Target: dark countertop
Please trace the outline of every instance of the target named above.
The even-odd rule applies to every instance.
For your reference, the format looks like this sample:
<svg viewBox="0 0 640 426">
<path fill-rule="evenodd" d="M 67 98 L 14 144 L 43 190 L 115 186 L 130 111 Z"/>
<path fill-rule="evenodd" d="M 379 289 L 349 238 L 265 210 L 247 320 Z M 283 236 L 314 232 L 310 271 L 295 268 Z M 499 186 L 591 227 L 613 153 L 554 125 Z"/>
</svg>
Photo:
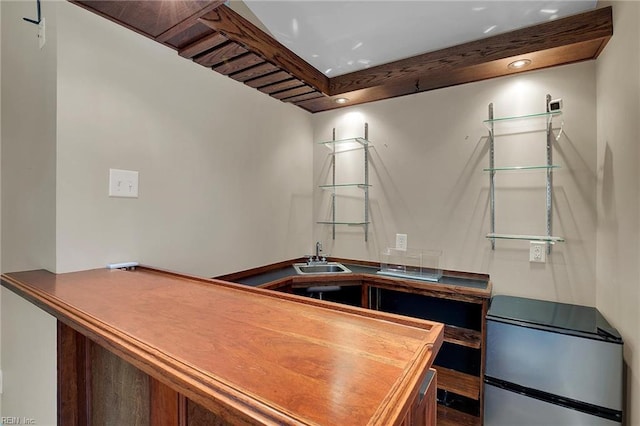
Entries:
<svg viewBox="0 0 640 426">
<path fill-rule="evenodd" d="M 291 277 L 302 277 L 302 275 L 298 275 L 293 266 L 282 267 L 235 280 L 232 280 L 232 282 L 256 287 L 278 280 Z M 379 269 L 376 267 L 352 264 L 341 262 L 355 274 L 376 274 Z M 340 274 L 337 276 L 345 275 L 347 274 Z M 336 276 L 336 274 L 331 276 Z"/>
<path fill-rule="evenodd" d="M 490 296 L 491 284 L 488 275 L 451 271 L 444 271 L 443 276 L 437 283 L 407 278 L 397 278 L 378 274 L 380 267 L 369 262 L 351 261 L 344 259 L 328 259 L 341 263 L 351 270 L 353 274 L 320 274 L 298 275 L 291 264 L 303 261 L 296 259 L 223 276 L 216 278 L 248 286 L 257 287 L 282 280 L 291 279 L 303 280 L 312 278 L 316 281 L 320 277 L 336 280 L 355 275 L 362 275 L 372 279 L 409 283 L 416 287 L 431 287 L 435 286 L 465 288 L 482 292 Z"/>
</svg>

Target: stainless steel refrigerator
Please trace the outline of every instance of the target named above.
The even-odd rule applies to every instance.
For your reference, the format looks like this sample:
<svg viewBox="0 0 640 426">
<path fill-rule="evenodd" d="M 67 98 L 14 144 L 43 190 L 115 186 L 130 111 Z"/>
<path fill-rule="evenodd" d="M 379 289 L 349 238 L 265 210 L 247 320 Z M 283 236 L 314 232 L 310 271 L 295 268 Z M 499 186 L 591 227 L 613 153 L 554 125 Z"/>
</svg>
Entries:
<svg viewBox="0 0 640 426">
<path fill-rule="evenodd" d="M 487 350 L 486 354 L 484 426 L 563 426 L 618 425 L 622 424 L 623 384 L 623 342 L 619 334 L 595 308 L 508 296 L 493 296 L 487 318 Z"/>
</svg>

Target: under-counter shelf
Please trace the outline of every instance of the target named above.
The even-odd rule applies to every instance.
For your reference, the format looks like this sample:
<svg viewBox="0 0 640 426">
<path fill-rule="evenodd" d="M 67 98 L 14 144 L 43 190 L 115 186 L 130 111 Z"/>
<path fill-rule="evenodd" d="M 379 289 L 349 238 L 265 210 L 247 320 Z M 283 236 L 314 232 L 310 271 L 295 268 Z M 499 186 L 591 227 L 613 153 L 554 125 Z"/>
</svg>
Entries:
<svg viewBox="0 0 640 426">
<path fill-rule="evenodd" d="M 441 404 L 437 404 L 437 422 L 438 426 L 482 426 L 482 419 L 478 417 L 447 407 Z"/>
<path fill-rule="evenodd" d="M 476 349 L 480 349 L 482 345 L 482 333 L 478 331 L 451 325 L 445 325 L 444 334 L 444 338 L 445 342 L 456 344 Z"/>
<path fill-rule="evenodd" d="M 479 377 L 436 365 L 434 367 L 437 371 L 439 377 L 439 381 L 438 385 L 441 389 L 461 395 L 475 400 L 479 399 L 481 382 Z"/>
</svg>

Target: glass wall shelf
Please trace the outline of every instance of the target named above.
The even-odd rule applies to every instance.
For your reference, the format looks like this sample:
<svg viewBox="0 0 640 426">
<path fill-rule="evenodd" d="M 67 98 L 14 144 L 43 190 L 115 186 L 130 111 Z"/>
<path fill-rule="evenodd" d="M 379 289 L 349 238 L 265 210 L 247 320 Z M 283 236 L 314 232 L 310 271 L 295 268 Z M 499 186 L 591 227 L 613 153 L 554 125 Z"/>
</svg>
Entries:
<svg viewBox="0 0 640 426">
<path fill-rule="evenodd" d="M 521 240 L 538 241 L 554 243 L 557 242 L 565 242 L 565 239 L 563 237 L 551 236 L 524 235 L 508 234 L 490 233 L 486 235 L 486 239 L 500 239 Z"/>
<path fill-rule="evenodd" d="M 336 131 L 334 127 L 332 140 L 316 143 L 326 146 L 330 152 L 330 168 L 331 183 L 319 185 L 320 189 L 329 191 L 331 211 L 329 220 L 317 221 L 316 224 L 332 225 L 332 239 L 336 239 L 336 225 L 363 226 L 364 240 L 368 242 L 368 230 L 370 221 L 369 210 L 369 169 L 369 163 L 368 152 L 371 145 L 368 139 L 368 123 L 364 123 L 364 136 L 344 139 L 336 139 Z M 336 167 L 337 159 L 336 154 L 346 153 L 354 151 L 354 159 L 347 156 L 346 160 L 354 160 L 358 156 L 363 153 L 362 173 L 363 171 L 362 182 L 349 182 L 350 178 L 345 175 L 336 179 Z M 346 217 L 338 218 L 347 212 L 337 213 L 337 204 L 346 201 L 339 192 L 350 188 L 363 191 L 348 201 L 362 202 L 363 216 L 357 215 L 348 208 L 349 212 Z M 356 219 L 354 221 L 344 219 Z M 337 183 L 342 181 L 347 183 Z M 350 206 L 347 202 L 346 206 Z"/>
<path fill-rule="evenodd" d="M 319 221 L 315 223 L 321 224 L 338 225 L 345 225 L 354 226 L 363 225 L 367 225 L 371 222 L 355 222 L 335 221 Z"/>
<path fill-rule="evenodd" d="M 320 185 L 319 187 L 326 190 L 330 190 L 340 188 L 356 187 L 362 189 L 368 188 L 372 186 L 373 185 L 361 183 L 349 183 L 347 184 L 335 184 Z"/>
<path fill-rule="evenodd" d="M 503 167 L 485 168 L 482 170 L 487 172 L 496 171 L 509 171 L 526 170 L 549 169 L 557 169 L 561 167 L 558 165 L 541 165 L 539 166 L 507 166 Z"/>
<path fill-rule="evenodd" d="M 359 137 L 355 137 L 357 138 L 351 138 L 338 140 L 334 140 L 321 142 L 316 142 L 319 144 L 324 145 L 328 147 L 330 147 L 334 145 L 338 145 L 348 143 L 353 143 L 355 142 L 361 144 L 362 146 L 369 145 L 369 141 L 367 139 Z"/>
<path fill-rule="evenodd" d="M 552 244 L 556 242 L 565 242 L 564 238 L 552 236 L 553 173 L 554 169 L 561 167 L 553 164 L 553 150 L 554 140 L 557 142 L 562 134 L 564 123 L 561 123 L 559 134 L 554 136 L 553 119 L 562 115 L 562 110 L 554 111 L 549 110 L 552 101 L 551 94 L 546 94 L 546 112 L 494 118 L 493 102 L 488 105 L 488 119 L 482 121 L 489 131 L 488 141 L 489 149 L 489 166 L 482 171 L 489 172 L 490 185 L 489 187 L 490 231 L 486 236 L 490 240 L 492 249 L 495 249 L 496 240 L 501 239 L 538 241 L 548 243 L 545 248 L 550 255 Z M 546 235 L 541 236 L 535 235 L 501 234 L 496 233 L 496 201 L 495 172 L 510 171 L 525 171 L 527 170 L 545 170 L 546 180 L 545 184 L 546 224 Z M 526 135 L 525 141 L 538 137 L 533 134 L 544 131 L 545 135 L 546 164 L 540 165 L 506 166 L 495 167 L 495 158 L 496 138 L 505 136 L 511 139 L 523 140 L 522 136 Z"/>
<path fill-rule="evenodd" d="M 494 123 L 519 120 L 537 118 L 545 117 L 550 118 L 556 117 L 562 115 L 562 111 L 553 111 L 551 112 L 547 112 L 530 114 L 517 116 L 503 117 L 488 119 L 483 121 L 484 125 L 488 127 L 491 131 L 490 124 Z"/>
</svg>

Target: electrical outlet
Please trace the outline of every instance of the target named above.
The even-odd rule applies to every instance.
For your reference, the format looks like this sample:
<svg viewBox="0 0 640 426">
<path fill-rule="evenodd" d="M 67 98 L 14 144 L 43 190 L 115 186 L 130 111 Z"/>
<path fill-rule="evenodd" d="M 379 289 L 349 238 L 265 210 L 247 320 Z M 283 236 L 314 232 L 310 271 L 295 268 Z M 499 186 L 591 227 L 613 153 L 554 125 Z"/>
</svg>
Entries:
<svg viewBox="0 0 640 426">
<path fill-rule="evenodd" d="M 138 181 L 139 173 L 136 171 L 113 169 L 109 169 L 109 197 L 119 197 L 138 198 Z"/>
<path fill-rule="evenodd" d="M 534 241 L 530 241 L 530 255 L 529 260 L 530 262 L 545 263 L 546 261 L 546 243 Z"/>
<path fill-rule="evenodd" d="M 407 234 L 396 234 L 396 249 L 399 250 L 407 250 Z"/>
</svg>

